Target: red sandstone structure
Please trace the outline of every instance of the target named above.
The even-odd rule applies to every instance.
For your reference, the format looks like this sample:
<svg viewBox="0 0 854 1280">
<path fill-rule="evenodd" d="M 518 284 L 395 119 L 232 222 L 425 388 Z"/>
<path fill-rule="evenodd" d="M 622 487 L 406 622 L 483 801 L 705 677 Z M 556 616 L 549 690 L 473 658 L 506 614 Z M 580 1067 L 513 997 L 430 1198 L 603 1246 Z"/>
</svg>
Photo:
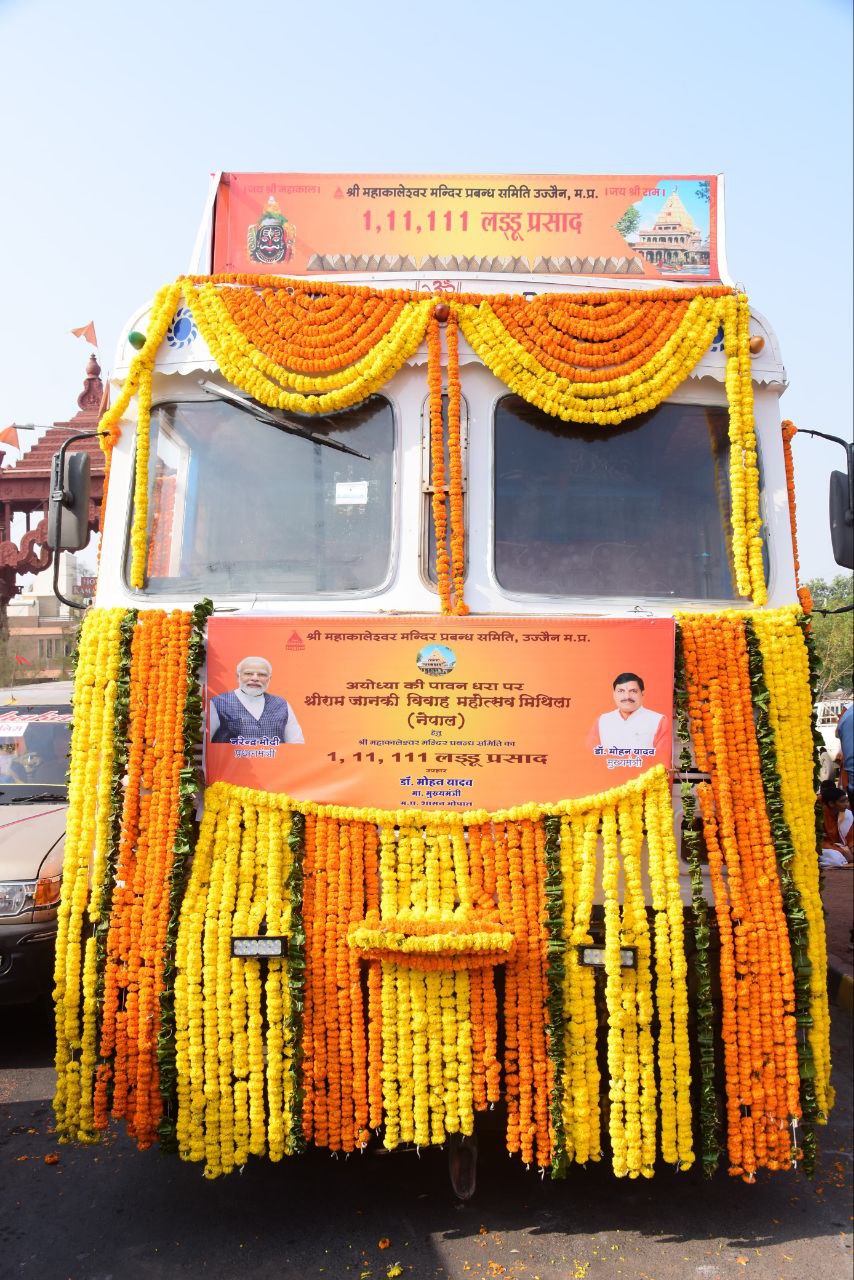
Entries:
<svg viewBox="0 0 854 1280">
<path fill-rule="evenodd" d="M 103 406 L 104 390 L 96 357 L 93 353 L 88 360 L 82 393 L 77 397 L 78 411 L 70 420 L 56 422 L 14 465 L 0 469 L 0 638 L 7 634 L 7 604 L 21 590 L 16 578 L 43 571 L 51 565 L 53 553 L 46 545 L 48 508 L 52 458 L 66 439 L 79 433 L 96 430 Z M 98 525 L 104 485 L 104 456 L 96 439 L 78 441 L 70 450 L 89 453 L 91 461 L 91 487 L 89 528 L 94 531 Z M 12 539 L 11 529 L 13 516 L 18 513 L 25 514 L 27 527 L 18 546 Z M 0 449 L 0 468 L 6 454 Z"/>
</svg>

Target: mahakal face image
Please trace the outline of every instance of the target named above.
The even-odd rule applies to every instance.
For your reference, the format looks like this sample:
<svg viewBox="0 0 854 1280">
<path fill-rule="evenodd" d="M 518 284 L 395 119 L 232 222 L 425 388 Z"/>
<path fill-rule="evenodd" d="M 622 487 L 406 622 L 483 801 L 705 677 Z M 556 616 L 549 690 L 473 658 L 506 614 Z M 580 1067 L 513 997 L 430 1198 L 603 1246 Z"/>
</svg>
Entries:
<svg viewBox="0 0 854 1280">
<path fill-rule="evenodd" d="M 271 195 L 258 222 L 248 227 L 248 246 L 249 256 L 255 260 L 267 264 L 286 260 L 291 257 L 294 234 L 293 226 L 286 232 L 287 218 L 282 213 L 274 196 Z"/>
<path fill-rule="evenodd" d="M 273 220 L 268 221 L 264 220 L 259 224 L 256 245 L 255 257 L 261 261 L 270 262 L 280 261 L 285 257 L 286 247 L 283 225 Z"/>
</svg>

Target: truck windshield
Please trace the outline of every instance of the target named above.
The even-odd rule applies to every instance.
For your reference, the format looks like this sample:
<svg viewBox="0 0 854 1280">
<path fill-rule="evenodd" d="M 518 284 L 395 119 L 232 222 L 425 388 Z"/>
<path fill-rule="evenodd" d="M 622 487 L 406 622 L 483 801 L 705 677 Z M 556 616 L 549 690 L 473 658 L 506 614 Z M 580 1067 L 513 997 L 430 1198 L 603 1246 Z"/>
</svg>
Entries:
<svg viewBox="0 0 854 1280">
<path fill-rule="evenodd" d="M 495 575 L 508 591 L 576 596 L 666 597 L 724 600 L 737 598 L 731 568 L 728 415 L 726 408 L 668 403 L 619 427 L 597 427 L 556 421 L 517 396 L 500 399 L 495 414 Z"/>
<path fill-rule="evenodd" d="M 338 441 L 366 456 L 361 458 L 285 432 L 220 399 L 162 404 L 152 411 L 149 480 L 149 552 L 146 589 L 150 592 L 204 594 L 243 593 L 306 595 L 364 592 L 380 587 L 388 575 L 391 551 L 394 426 L 390 403 L 378 396 L 355 408 L 328 418 L 287 416 L 320 438 Z"/>
<path fill-rule="evenodd" d="M 37 800 L 65 802 L 71 722 L 71 706 L 56 708 L 18 706 L 12 709 L 0 706 L 0 805 Z"/>
</svg>

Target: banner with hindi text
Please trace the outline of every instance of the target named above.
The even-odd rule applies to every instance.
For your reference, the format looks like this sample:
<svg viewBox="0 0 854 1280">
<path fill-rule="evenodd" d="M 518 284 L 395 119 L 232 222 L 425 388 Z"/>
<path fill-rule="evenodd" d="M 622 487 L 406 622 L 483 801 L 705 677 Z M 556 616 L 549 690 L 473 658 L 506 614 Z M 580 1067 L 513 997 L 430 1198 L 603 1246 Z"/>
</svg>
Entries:
<svg viewBox="0 0 854 1280">
<path fill-rule="evenodd" d="M 544 803 L 602 792 L 662 762 L 670 768 L 674 664 L 673 619 L 601 619 L 486 617 L 453 618 L 417 616 L 349 618 L 213 617 L 208 621 L 206 777 L 308 800 L 354 806 L 497 810 L 532 801 Z"/>
<path fill-rule="evenodd" d="M 212 271 L 227 273 L 273 273 L 281 275 L 434 271 L 437 279 L 419 283 L 432 291 L 451 291 L 457 286 L 444 280 L 444 273 L 466 272 L 545 273 L 726 283 L 721 200 L 722 180 L 716 175 L 559 175 L 289 174 L 223 173 L 215 200 Z"/>
</svg>

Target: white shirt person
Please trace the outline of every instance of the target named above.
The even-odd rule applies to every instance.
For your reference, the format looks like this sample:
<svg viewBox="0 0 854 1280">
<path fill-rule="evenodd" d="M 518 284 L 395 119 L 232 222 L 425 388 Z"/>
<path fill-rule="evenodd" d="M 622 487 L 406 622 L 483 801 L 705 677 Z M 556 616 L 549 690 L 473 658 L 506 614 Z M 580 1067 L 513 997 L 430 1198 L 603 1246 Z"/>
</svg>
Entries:
<svg viewBox="0 0 854 1280">
<path fill-rule="evenodd" d="M 242 659 L 237 668 L 237 689 L 212 697 L 210 708 L 210 737 L 212 743 L 227 742 L 256 737 L 277 738 L 282 744 L 300 744 L 304 742 L 302 730 L 291 706 L 285 699 L 267 692 L 272 673 L 272 665 L 263 657 L 250 656 Z"/>
<path fill-rule="evenodd" d="M 609 749 L 624 748 L 639 750 L 655 750 L 656 754 L 665 748 L 669 731 L 669 718 L 644 706 L 644 680 L 634 672 L 622 672 L 613 681 L 613 695 L 617 710 L 604 713 L 598 717 L 589 736 L 588 745 L 593 749 L 600 746 L 606 753 Z"/>
</svg>

